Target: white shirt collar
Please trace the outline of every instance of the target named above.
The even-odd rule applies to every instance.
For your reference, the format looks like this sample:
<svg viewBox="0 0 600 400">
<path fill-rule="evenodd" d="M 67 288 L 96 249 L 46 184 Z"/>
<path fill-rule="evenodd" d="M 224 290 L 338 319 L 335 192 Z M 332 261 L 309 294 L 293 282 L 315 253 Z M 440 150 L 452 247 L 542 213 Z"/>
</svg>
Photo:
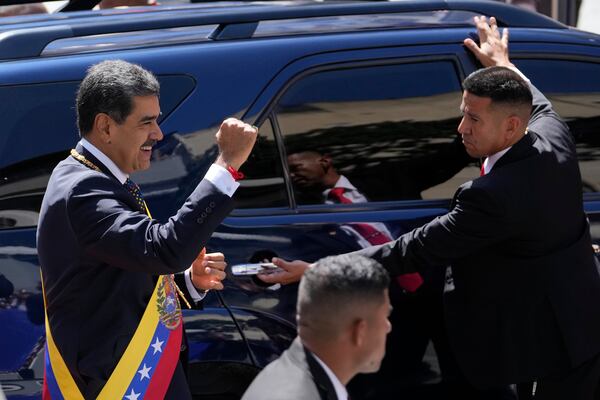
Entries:
<svg viewBox="0 0 600 400">
<path fill-rule="evenodd" d="M 325 371 L 327 375 L 331 381 L 334 387 L 336 394 L 338 400 L 348 400 L 348 394 L 347 390 L 330 368 L 313 352 L 312 354 L 317 361 Z"/>
<path fill-rule="evenodd" d="M 509 151 L 512 146 L 511 146 L 507 148 L 487 157 L 484 161 L 483 165 L 484 169 L 484 174 L 488 174 L 492 169 L 495 164 L 505 153 Z"/>
<path fill-rule="evenodd" d="M 118 179 L 121 184 L 124 184 L 129 176 L 120 170 L 120 169 L 112 160 L 96 147 L 91 143 L 84 138 L 81 137 L 80 144 L 95 157 L 105 166 L 106 166 L 113 175 Z"/>
<path fill-rule="evenodd" d="M 338 180 L 333 187 L 336 188 L 342 188 L 346 189 L 350 191 L 357 190 L 355 186 L 343 175 L 340 175 L 339 179 Z M 326 199 L 328 195 L 332 188 L 330 188 L 323 191 L 323 195 Z"/>
<path fill-rule="evenodd" d="M 497 161 L 507 152 L 513 147 L 511 146 L 486 158 L 483 163 L 484 170 L 484 174 L 486 174 L 490 172 Z M 528 81 L 520 72 L 515 67 L 514 70 L 520 74 L 524 79 Z M 528 127 L 525 131 L 524 135 L 528 135 Z"/>
</svg>

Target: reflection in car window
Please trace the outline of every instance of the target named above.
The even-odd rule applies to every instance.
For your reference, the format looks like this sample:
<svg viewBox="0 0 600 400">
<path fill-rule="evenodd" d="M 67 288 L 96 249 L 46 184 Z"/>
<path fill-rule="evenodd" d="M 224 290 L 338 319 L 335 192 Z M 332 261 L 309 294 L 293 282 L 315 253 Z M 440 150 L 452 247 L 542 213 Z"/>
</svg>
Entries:
<svg viewBox="0 0 600 400">
<path fill-rule="evenodd" d="M 289 169 L 298 205 L 308 204 L 349 202 L 353 196 L 355 202 L 399 200 L 429 198 L 450 198 L 458 185 L 476 176 L 476 167 L 464 168 L 471 161 L 460 142 L 456 131 L 460 118 L 461 85 L 453 63 L 449 61 L 425 62 L 359 67 L 318 72 L 299 79 L 282 97 L 276 110 L 278 123 L 284 139 Z M 328 190 L 341 185 L 346 187 L 346 192 L 335 200 Z"/>
<path fill-rule="evenodd" d="M 132 177 L 140 185 L 154 217 L 160 219 L 166 218 L 173 214 L 195 188 L 217 157 L 218 151 L 214 136 L 219 126 L 211 127 L 187 134 L 174 133 L 166 136 L 155 149 L 150 170 L 136 172 Z M 284 207 L 288 205 L 288 201 L 283 177 L 281 163 L 277 150 L 270 121 L 266 121 L 259 129 L 259 137 L 248 160 L 241 169 L 245 176 L 235 194 L 234 200 L 236 209 L 253 208 Z M 172 116 L 177 119 L 177 113 Z"/>
<path fill-rule="evenodd" d="M 585 62 L 572 60 L 533 60 L 523 59 L 515 61 L 517 65 L 525 75 L 532 78 L 532 82 L 551 101 L 556 112 L 567 122 L 576 141 L 577 153 L 582 176 L 583 192 L 600 192 L 600 136 L 600 63 Z"/>
<path fill-rule="evenodd" d="M 76 125 L 75 106 L 75 97 L 79 81 L 60 82 L 0 87 L 0 98 L 9 99 L 0 109 L 0 116 L 3 122 L 3 130 L 0 136 L 0 229 L 27 227 L 36 226 L 42 199 L 51 173 L 58 162 L 64 158 L 79 139 Z M 158 76 L 161 86 L 161 119 L 167 117 L 194 88 L 195 82 L 190 76 Z"/>
</svg>

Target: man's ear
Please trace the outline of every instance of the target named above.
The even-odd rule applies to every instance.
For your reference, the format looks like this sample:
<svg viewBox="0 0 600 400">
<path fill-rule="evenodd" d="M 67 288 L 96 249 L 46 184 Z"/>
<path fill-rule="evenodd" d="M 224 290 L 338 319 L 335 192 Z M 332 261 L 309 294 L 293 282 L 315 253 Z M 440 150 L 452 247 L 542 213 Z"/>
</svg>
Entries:
<svg viewBox="0 0 600 400">
<path fill-rule="evenodd" d="M 94 130 L 97 132 L 100 139 L 103 143 L 111 143 L 111 126 L 113 121 L 108 114 L 104 113 L 97 113 L 94 119 Z"/>
<path fill-rule="evenodd" d="M 319 160 L 319 162 L 321 166 L 325 172 L 328 171 L 332 164 L 332 158 L 328 155 L 323 155 Z"/>
<path fill-rule="evenodd" d="M 351 336 L 352 344 L 357 347 L 362 347 L 366 341 L 367 329 L 367 321 L 361 318 L 354 321 L 351 327 Z"/>
<path fill-rule="evenodd" d="M 516 115 L 510 115 L 505 119 L 504 124 L 504 131 L 505 139 L 506 143 L 511 143 L 520 132 L 522 131 L 523 123 L 522 119 Z"/>
</svg>

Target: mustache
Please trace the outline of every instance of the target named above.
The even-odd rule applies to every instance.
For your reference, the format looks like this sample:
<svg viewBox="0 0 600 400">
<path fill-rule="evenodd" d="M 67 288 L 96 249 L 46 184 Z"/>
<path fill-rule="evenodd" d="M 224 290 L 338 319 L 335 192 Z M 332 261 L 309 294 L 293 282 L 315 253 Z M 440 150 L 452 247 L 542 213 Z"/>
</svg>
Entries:
<svg viewBox="0 0 600 400">
<path fill-rule="evenodd" d="M 157 140 L 151 139 L 149 140 L 147 140 L 142 146 L 142 147 L 145 146 L 151 146 L 153 147 L 157 142 Z"/>
</svg>

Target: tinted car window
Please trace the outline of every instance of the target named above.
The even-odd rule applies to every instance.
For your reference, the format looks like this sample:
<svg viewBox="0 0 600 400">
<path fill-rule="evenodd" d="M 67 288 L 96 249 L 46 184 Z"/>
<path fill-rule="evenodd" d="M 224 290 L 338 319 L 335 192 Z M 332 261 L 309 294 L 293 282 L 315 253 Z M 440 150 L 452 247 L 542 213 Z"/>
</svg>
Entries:
<svg viewBox="0 0 600 400">
<path fill-rule="evenodd" d="M 516 63 L 526 76 L 533 77 L 532 82 L 537 88 L 541 90 L 552 103 L 554 108 L 563 119 L 567 122 L 576 141 L 577 151 L 582 176 L 583 192 L 600 192 L 600 167 L 597 161 L 600 160 L 600 63 L 596 63 L 570 60 L 526 60 L 516 60 Z"/>
<path fill-rule="evenodd" d="M 437 61 L 386 65 L 377 65 L 315 72 L 296 81 L 280 99 L 276 112 L 279 126 L 285 142 L 288 163 L 298 205 L 324 202 L 322 191 L 333 184 L 323 182 L 323 171 L 332 168 L 345 177 L 370 201 L 407 200 L 426 198 L 449 198 L 459 184 L 473 177 L 475 173 L 468 169 L 452 181 L 448 181 L 471 161 L 460 142 L 456 131 L 460 118 L 461 85 L 454 64 L 450 61 Z"/>
<path fill-rule="evenodd" d="M 154 217 L 162 219 L 170 216 L 195 188 L 219 154 L 214 136 L 218 126 L 183 135 L 176 133 L 166 136 L 153 153 L 153 160 L 150 169 L 135 173 L 133 179 L 140 184 Z M 266 121 L 259 129 L 260 133 L 251 155 L 241 169 L 245 176 L 235 194 L 234 200 L 236 209 L 281 207 L 289 205 L 285 187 L 280 159 L 270 122 Z"/>
<path fill-rule="evenodd" d="M 0 136 L 0 229 L 33 226 L 37 225 L 38 213 L 49 177 L 56 164 L 68 154 L 68 149 L 72 148 L 78 140 L 74 102 L 79 81 L 72 81 L 29 85 L 8 86 L 0 87 L 0 98 L 12 100 L 3 104 L 0 113 L 3 123 L 3 132 Z M 162 76 L 157 78 L 161 84 L 161 118 L 167 117 L 194 88 L 195 82 L 192 78 L 185 76 Z"/>
</svg>

